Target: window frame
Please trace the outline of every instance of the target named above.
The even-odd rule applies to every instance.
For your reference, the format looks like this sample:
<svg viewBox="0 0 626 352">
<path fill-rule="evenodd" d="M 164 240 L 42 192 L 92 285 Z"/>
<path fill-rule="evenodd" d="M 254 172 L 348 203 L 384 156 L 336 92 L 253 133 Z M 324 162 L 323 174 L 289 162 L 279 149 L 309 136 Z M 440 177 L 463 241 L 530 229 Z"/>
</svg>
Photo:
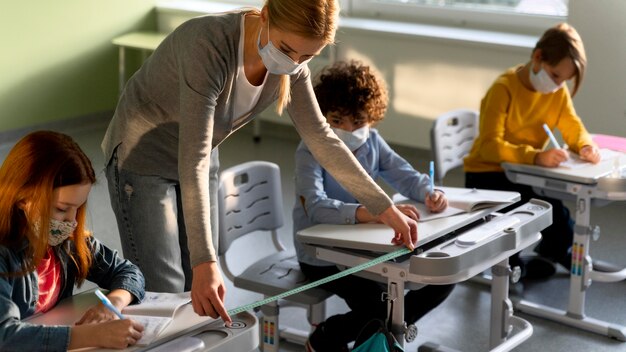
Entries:
<svg viewBox="0 0 626 352">
<path fill-rule="evenodd" d="M 560 22 L 567 21 L 567 16 L 555 16 L 518 13 L 481 9 L 442 7 L 429 5 L 392 3 L 385 3 L 379 0 L 340 0 L 343 14 L 351 17 L 380 19 L 409 22 L 477 29 L 482 29 L 506 32 L 533 34 L 542 33 L 546 29 Z"/>
</svg>

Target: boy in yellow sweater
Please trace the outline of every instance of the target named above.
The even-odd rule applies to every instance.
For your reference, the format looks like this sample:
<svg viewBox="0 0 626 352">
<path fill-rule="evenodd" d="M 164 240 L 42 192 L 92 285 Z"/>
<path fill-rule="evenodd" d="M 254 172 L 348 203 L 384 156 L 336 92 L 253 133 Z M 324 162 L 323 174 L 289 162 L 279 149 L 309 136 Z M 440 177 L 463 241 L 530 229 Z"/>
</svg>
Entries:
<svg viewBox="0 0 626 352">
<path fill-rule="evenodd" d="M 553 207 L 553 224 L 542 232 L 543 239 L 534 250 L 540 255 L 524 263 L 517 256 L 511 257 L 511 264 L 521 266 L 526 277 L 538 278 L 550 276 L 556 272 L 555 261 L 569 269 L 571 262 L 570 248 L 573 236 L 573 222 L 569 215 L 569 211 L 560 200 L 543 197 L 533 192 L 532 187 L 511 183 L 506 177 L 500 164 L 504 162 L 531 164 L 547 167 L 556 167 L 568 158 L 567 151 L 559 148 L 543 150 L 549 138 L 542 127 L 544 123 L 550 127 L 559 129 L 569 149 L 585 160 L 594 163 L 600 162 L 599 152 L 574 109 L 571 97 L 578 91 L 584 76 L 586 64 L 586 56 L 581 38 L 573 27 L 565 23 L 560 23 L 546 31 L 533 49 L 530 62 L 509 69 L 497 78 L 481 102 L 479 132 L 471 151 L 464 161 L 464 168 L 466 175 L 466 187 L 518 191 L 524 203 L 531 198 L 539 198 L 550 202 Z M 565 81 L 575 79 L 571 96 Z"/>
</svg>

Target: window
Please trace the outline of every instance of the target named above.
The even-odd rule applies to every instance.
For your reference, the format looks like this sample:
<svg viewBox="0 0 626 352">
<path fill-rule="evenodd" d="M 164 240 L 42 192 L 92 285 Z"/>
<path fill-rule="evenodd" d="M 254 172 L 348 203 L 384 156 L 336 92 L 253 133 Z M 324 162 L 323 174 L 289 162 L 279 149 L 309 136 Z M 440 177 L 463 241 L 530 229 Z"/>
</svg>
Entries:
<svg viewBox="0 0 626 352">
<path fill-rule="evenodd" d="M 567 20 L 568 0 L 342 0 L 346 16 L 375 18 L 434 24 L 503 31 L 519 32 L 533 34 L 541 33 L 547 28 L 558 22 Z"/>
</svg>

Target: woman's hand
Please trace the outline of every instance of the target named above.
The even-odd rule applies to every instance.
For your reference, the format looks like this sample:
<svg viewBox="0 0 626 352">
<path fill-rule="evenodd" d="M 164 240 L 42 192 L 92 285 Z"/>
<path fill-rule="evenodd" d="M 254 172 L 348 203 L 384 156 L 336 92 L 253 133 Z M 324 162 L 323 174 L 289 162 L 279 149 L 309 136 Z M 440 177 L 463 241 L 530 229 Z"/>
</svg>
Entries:
<svg viewBox="0 0 626 352">
<path fill-rule="evenodd" d="M 418 238 L 416 221 L 405 215 L 394 205 L 392 205 L 379 215 L 379 220 L 394 229 L 394 236 L 391 242 L 397 245 L 402 244 L 406 245 L 409 249 L 414 250 Z"/>
<path fill-rule="evenodd" d="M 87 347 L 101 347 L 108 348 L 123 349 L 136 344 L 141 337 L 144 329 L 142 325 L 135 321 L 127 319 L 119 320 L 119 319 L 102 323 L 92 324 L 87 324 L 72 326 L 70 332 L 70 341 L 68 349 L 75 349 Z"/>
<path fill-rule="evenodd" d="M 535 157 L 534 163 L 539 166 L 554 168 L 554 167 L 558 167 L 561 162 L 568 160 L 569 157 L 567 153 L 564 149 L 551 149 L 545 151 L 539 152 Z"/>
<path fill-rule="evenodd" d="M 438 213 L 441 212 L 447 208 L 448 202 L 446 197 L 444 193 L 436 189 L 435 192 L 432 192 L 426 196 L 425 204 L 430 211 L 434 213 Z"/>
<path fill-rule="evenodd" d="M 601 158 L 599 150 L 597 147 L 590 145 L 585 145 L 580 149 L 579 153 L 580 159 L 585 160 L 595 164 L 599 163 L 601 160 Z"/>
<path fill-rule="evenodd" d="M 213 318 L 221 317 L 227 325 L 233 323 L 224 306 L 224 301 L 226 290 L 224 283 L 216 262 L 206 262 L 198 265 L 193 268 L 193 277 L 191 293 L 192 303 L 195 313 L 201 316 L 209 316 Z"/>
</svg>

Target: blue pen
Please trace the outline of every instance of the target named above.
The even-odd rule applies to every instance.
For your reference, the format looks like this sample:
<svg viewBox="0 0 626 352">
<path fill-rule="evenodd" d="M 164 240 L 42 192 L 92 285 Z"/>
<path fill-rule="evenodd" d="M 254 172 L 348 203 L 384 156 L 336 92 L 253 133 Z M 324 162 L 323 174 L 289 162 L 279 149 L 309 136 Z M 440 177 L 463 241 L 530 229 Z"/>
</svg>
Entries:
<svg viewBox="0 0 626 352">
<path fill-rule="evenodd" d="M 125 319 L 125 318 L 122 314 L 110 301 L 100 290 L 96 289 L 95 292 L 96 296 L 99 298 L 106 308 L 107 308 L 119 317 L 119 319 Z"/>
<path fill-rule="evenodd" d="M 435 174 L 434 165 L 434 161 L 430 161 L 429 167 L 430 185 L 431 189 L 431 193 L 434 193 L 434 172 Z"/>
<path fill-rule="evenodd" d="M 561 149 L 561 147 L 556 139 L 554 135 L 548 126 L 544 122 L 543 127 L 543 128 L 547 134 L 551 142 L 554 146 L 555 148 L 560 149 Z"/>
</svg>

